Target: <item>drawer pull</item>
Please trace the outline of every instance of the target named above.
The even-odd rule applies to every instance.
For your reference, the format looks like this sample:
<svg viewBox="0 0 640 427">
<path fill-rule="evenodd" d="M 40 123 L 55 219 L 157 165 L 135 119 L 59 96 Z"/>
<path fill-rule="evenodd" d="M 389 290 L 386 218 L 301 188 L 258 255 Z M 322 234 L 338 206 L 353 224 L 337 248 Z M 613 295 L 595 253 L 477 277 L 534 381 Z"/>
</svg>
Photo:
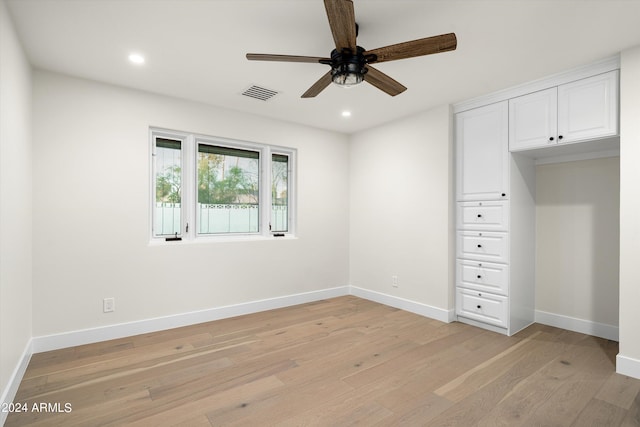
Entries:
<svg viewBox="0 0 640 427">
<path fill-rule="evenodd" d="M 483 277 L 481 275 L 477 275 L 477 279 L 481 279 Z"/>
<path fill-rule="evenodd" d="M 482 218 L 482 214 L 477 214 L 477 218 Z"/>
<path fill-rule="evenodd" d="M 477 248 L 482 248 L 482 245 L 481 244 L 477 244 Z"/>
<path fill-rule="evenodd" d="M 481 309 L 481 305 L 477 305 L 477 309 Z"/>
</svg>

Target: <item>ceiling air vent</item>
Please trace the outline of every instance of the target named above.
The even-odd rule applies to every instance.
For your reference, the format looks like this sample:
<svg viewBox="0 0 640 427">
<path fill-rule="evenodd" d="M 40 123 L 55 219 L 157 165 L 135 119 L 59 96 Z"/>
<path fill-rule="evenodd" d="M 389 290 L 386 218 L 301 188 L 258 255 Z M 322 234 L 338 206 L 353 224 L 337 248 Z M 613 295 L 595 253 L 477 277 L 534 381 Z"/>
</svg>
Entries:
<svg viewBox="0 0 640 427">
<path fill-rule="evenodd" d="M 267 89 L 256 85 L 252 85 L 244 91 L 241 94 L 259 100 L 266 101 L 274 97 L 278 92 L 273 90 Z"/>
</svg>

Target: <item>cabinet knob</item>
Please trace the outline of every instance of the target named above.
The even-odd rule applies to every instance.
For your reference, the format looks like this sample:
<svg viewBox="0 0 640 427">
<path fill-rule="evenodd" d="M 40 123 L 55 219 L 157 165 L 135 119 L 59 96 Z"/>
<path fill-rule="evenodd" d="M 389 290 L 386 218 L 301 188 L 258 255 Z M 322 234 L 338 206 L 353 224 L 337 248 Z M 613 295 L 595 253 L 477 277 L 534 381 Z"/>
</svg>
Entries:
<svg viewBox="0 0 640 427">
<path fill-rule="evenodd" d="M 558 137 L 559 140 L 563 139 L 563 137 L 564 136 L 560 135 Z"/>
<path fill-rule="evenodd" d="M 506 196 L 506 193 L 501 193 L 501 196 L 504 197 Z"/>
<path fill-rule="evenodd" d="M 477 309 L 481 309 L 481 305 L 477 305 Z"/>
<path fill-rule="evenodd" d="M 482 245 L 481 244 L 477 244 L 477 248 L 482 248 Z"/>
<path fill-rule="evenodd" d="M 477 275 L 477 279 L 481 279 L 483 277 L 481 275 Z"/>
<path fill-rule="evenodd" d="M 554 139 L 554 137 L 549 137 L 549 141 L 553 141 Z"/>
<path fill-rule="evenodd" d="M 477 214 L 478 219 L 479 218 L 482 218 L 482 214 Z"/>
</svg>

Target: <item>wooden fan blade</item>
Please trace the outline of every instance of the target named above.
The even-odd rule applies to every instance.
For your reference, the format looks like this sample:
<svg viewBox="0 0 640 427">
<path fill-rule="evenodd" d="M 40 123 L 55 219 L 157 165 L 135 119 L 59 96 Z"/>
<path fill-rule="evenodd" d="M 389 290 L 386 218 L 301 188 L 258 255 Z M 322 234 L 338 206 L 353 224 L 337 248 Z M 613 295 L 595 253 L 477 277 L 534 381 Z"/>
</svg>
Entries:
<svg viewBox="0 0 640 427">
<path fill-rule="evenodd" d="M 377 59 L 371 63 L 377 63 L 427 55 L 437 53 L 455 50 L 457 46 L 457 39 L 455 33 L 449 33 L 441 35 L 425 38 L 383 47 L 364 52 L 365 55 L 375 54 Z"/>
<path fill-rule="evenodd" d="M 341 53 L 344 48 L 350 49 L 352 53 L 356 53 L 356 26 L 354 8 L 352 0 L 324 0 L 326 10 L 331 30 L 333 36 L 337 51 Z"/>
<path fill-rule="evenodd" d="M 368 70 L 364 77 L 364 80 L 369 83 L 388 94 L 392 96 L 395 96 L 405 91 L 407 88 L 389 76 L 382 72 L 369 65 L 367 67 Z"/>
<path fill-rule="evenodd" d="M 324 89 L 332 82 L 331 70 L 324 75 L 305 92 L 301 97 L 304 98 L 309 98 L 317 96 Z"/>
<path fill-rule="evenodd" d="M 245 55 L 248 60 L 267 61 L 293 62 L 312 63 L 321 63 L 321 61 L 330 61 L 330 58 L 315 57 L 305 56 L 285 55 L 271 54 L 263 54 L 249 53 Z"/>
</svg>

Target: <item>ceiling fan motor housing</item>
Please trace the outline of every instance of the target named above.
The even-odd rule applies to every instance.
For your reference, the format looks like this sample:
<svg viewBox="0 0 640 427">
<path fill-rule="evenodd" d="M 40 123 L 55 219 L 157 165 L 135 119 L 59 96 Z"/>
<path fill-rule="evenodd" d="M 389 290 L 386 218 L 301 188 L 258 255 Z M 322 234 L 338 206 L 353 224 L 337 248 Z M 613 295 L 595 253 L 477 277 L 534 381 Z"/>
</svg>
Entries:
<svg viewBox="0 0 640 427">
<path fill-rule="evenodd" d="M 346 48 L 339 52 L 335 48 L 331 53 L 331 62 L 330 64 L 332 68 L 331 72 L 332 82 L 342 86 L 350 86 L 358 84 L 362 82 L 367 71 L 366 64 L 371 61 L 375 61 L 375 58 L 369 58 L 370 55 L 364 56 L 365 51 L 362 47 L 358 46 L 355 55 L 350 49 Z"/>
</svg>

